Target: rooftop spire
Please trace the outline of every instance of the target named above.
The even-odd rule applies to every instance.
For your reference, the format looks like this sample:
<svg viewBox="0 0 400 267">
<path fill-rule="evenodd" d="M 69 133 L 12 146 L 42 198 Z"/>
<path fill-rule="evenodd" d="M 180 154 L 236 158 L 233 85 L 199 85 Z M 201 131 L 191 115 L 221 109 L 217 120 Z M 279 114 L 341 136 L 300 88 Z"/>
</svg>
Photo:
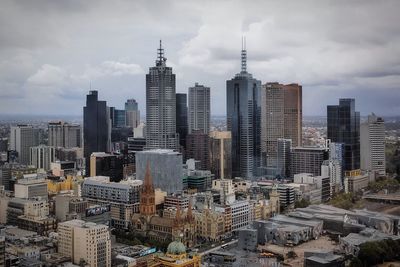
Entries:
<svg viewBox="0 0 400 267">
<path fill-rule="evenodd" d="M 159 44 L 159 48 L 157 50 L 157 58 L 156 63 L 157 67 L 159 65 L 165 64 L 163 63 L 167 60 L 166 59 L 164 56 L 164 49 L 162 47 L 162 41 L 160 38 Z"/>
<path fill-rule="evenodd" d="M 247 71 L 247 57 L 246 44 L 246 40 L 244 36 L 242 38 L 242 42 L 241 59 L 241 71 L 242 73 L 246 73 Z"/>
<path fill-rule="evenodd" d="M 154 191 L 153 183 L 151 174 L 150 169 L 150 167 L 149 162 L 147 162 L 145 175 L 143 185 L 143 191 L 147 191 L 146 192 L 150 191 Z"/>
</svg>

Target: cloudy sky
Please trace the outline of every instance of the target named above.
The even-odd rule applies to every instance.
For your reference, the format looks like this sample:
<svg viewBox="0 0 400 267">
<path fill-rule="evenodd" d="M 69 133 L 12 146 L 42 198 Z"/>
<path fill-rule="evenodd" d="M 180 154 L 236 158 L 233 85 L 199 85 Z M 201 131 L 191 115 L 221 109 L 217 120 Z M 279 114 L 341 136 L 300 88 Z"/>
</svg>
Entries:
<svg viewBox="0 0 400 267">
<path fill-rule="evenodd" d="M 240 70 L 241 37 L 246 35 L 248 55 L 248 71 L 263 82 L 299 83 L 303 85 L 303 111 L 305 115 L 326 115 L 326 104 L 336 104 L 341 97 L 355 97 L 357 109 L 364 115 L 372 111 L 381 115 L 400 115 L 400 1 L 189 1 L 145 1 L 73 1 L 34 1 L 2 0 L 0 4 L 0 114 L 39 114 L 80 115 L 85 102 L 85 96 L 90 88 L 99 90 L 100 99 L 105 100 L 111 105 L 121 109 L 126 98 L 137 98 L 143 114 L 145 110 L 145 74 L 154 63 L 159 39 L 163 40 L 168 65 L 173 67 L 177 80 L 177 92 L 187 92 L 187 88 L 197 82 L 212 87 L 212 114 L 224 115 L 226 111 L 225 82 Z"/>
</svg>

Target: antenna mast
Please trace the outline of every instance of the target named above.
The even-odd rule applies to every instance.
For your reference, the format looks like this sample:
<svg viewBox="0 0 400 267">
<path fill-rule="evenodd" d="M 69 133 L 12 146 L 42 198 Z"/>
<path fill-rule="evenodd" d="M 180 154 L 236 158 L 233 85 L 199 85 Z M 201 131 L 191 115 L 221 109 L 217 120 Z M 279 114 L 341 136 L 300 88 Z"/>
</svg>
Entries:
<svg viewBox="0 0 400 267">
<path fill-rule="evenodd" d="M 242 37 L 242 43 L 241 60 L 241 71 L 242 73 L 246 73 L 247 71 L 247 56 L 246 45 L 246 41 L 245 37 Z"/>
</svg>

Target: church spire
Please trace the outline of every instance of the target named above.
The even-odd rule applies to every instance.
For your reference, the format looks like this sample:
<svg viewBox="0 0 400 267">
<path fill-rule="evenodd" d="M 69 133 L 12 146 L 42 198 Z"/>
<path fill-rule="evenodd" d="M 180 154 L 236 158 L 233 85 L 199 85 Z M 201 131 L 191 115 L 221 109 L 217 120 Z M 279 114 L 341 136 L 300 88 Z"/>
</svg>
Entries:
<svg viewBox="0 0 400 267">
<path fill-rule="evenodd" d="M 149 162 L 147 162 L 146 170 L 144 179 L 141 192 L 140 203 L 140 214 L 145 215 L 154 215 L 156 211 L 155 204 L 155 192 L 151 175 Z"/>
<path fill-rule="evenodd" d="M 192 211 L 192 206 L 190 198 L 189 200 L 188 209 L 186 218 L 188 222 L 192 222 L 194 219 Z"/>
<path fill-rule="evenodd" d="M 150 167 L 149 162 L 147 162 L 145 175 L 142 190 L 142 192 L 146 191 L 147 192 L 154 192 L 154 187 L 150 170 Z"/>
</svg>

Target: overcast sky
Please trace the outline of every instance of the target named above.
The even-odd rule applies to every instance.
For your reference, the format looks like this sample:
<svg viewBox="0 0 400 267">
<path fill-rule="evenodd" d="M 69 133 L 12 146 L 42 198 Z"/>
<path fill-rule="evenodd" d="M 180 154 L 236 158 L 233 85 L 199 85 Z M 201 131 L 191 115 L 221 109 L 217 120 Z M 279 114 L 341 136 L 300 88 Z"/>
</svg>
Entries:
<svg viewBox="0 0 400 267">
<path fill-rule="evenodd" d="M 172 66 L 177 79 L 177 92 L 187 92 L 187 88 L 197 82 L 211 87 L 212 115 L 226 115 L 226 80 L 232 78 L 240 69 L 241 36 L 247 36 L 248 71 L 263 82 L 298 83 L 303 85 L 303 114 L 308 115 L 326 115 L 326 105 L 338 103 L 339 98 L 356 97 L 356 106 L 363 116 L 371 112 L 381 115 L 400 115 L 400 1 L 179 1 L 87 1 L 34 1 L 2 0 L 0 4 L 0 114 L 39 114 L 80 115 L 85 104 L 85 96 L 90 88 L 98 90 L 100 99 L 107 101 L 109 106 L 122 107 L 127 98 L 136 98 L 141 110 L 145 114 L 145 74 L 155 61 L 159 39 L 163 40 L 167 65 Z"/>
</svg>

